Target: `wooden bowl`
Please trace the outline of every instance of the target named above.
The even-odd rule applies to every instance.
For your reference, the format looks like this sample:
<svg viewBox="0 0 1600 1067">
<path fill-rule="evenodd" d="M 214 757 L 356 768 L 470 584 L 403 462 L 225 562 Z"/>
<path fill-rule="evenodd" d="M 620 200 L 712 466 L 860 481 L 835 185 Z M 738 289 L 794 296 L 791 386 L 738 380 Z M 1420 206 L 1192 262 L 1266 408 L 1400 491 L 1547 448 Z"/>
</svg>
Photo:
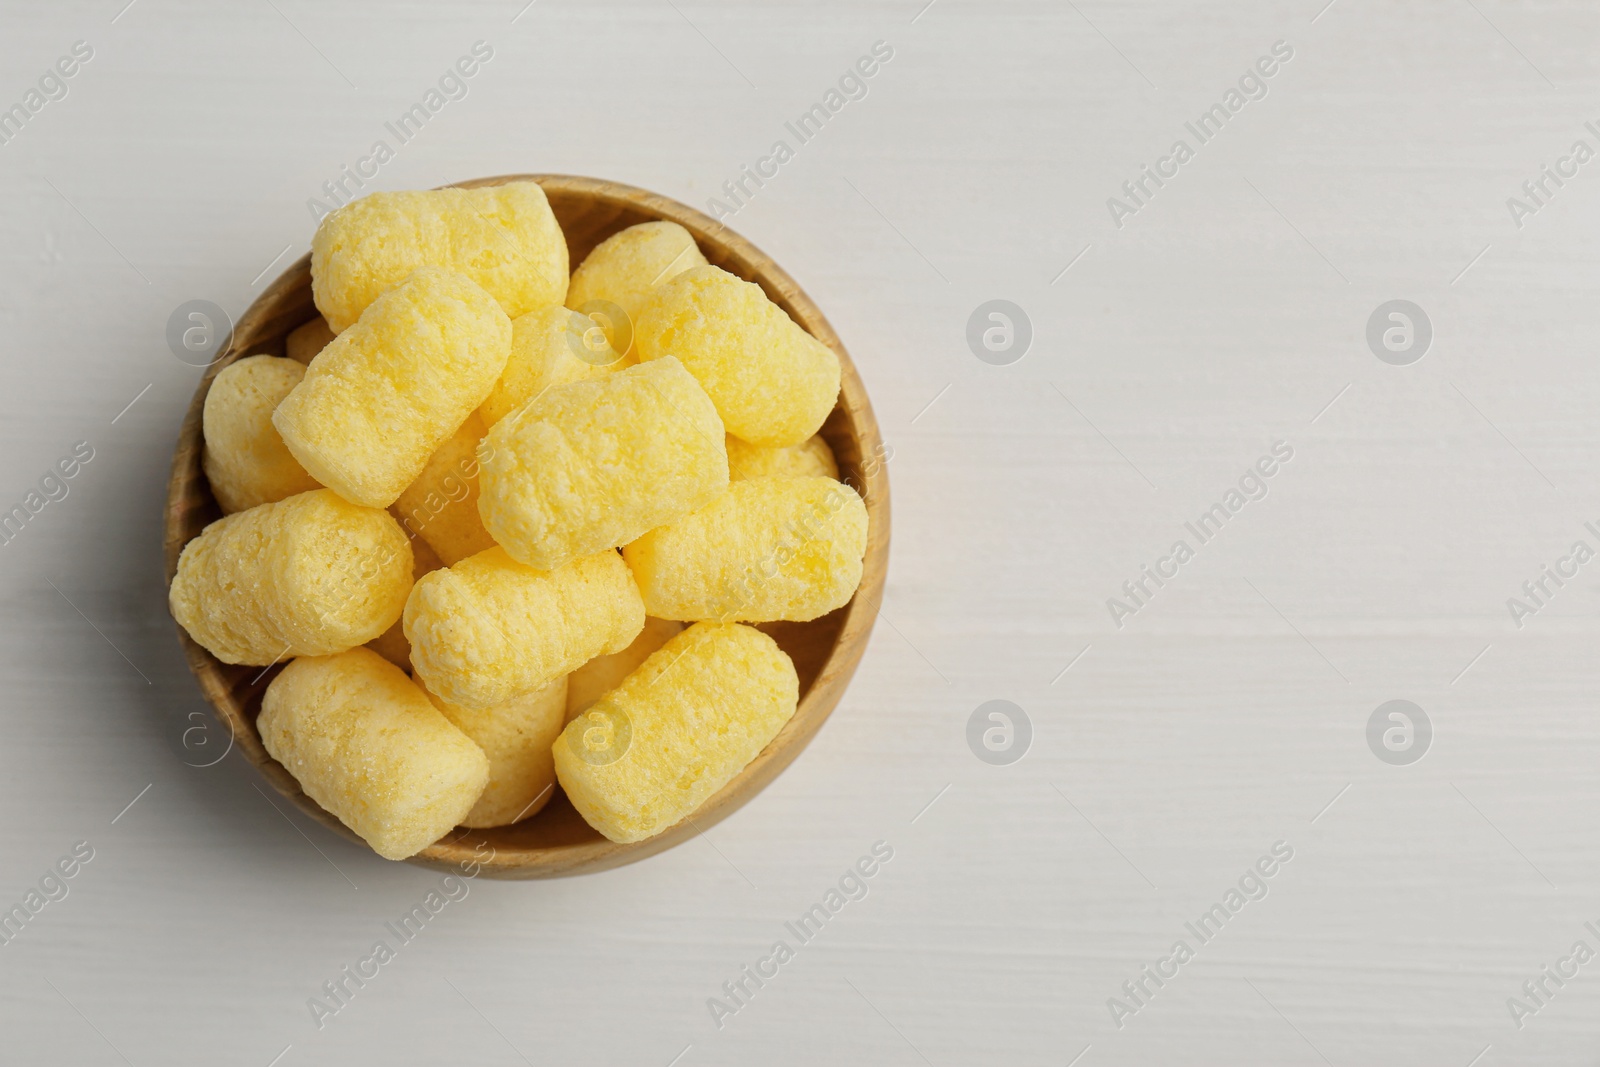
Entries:
<svg viewBox="0 0 1600 1067">
<path fill-rule="evenodd" d="M 542 811 L 517 825 L 483 830 L 459 828 L 408 861 L 447 871 L 476 860 L 489 878 L 545 878 L 593 872 L 637 861 L 683 842 L 736 810 L 775 778 L 804 748 L 837 704 L 864 651 L 883 591 L 889 540 L 889 500 L 884 451 L 868 397 L 847 352 L 821 311 L 785 272 L 749 242 L 712 219 L 673 200 L 634 187 L 587 178 L 558 175 L 509 175 L 457 183 L 466 188 L 533 179 L 541 184 L 564 231 L 574 267 L 599 242 L 623 228 L 646 221 L 671 220 L 691 231 L 709 262 L 758 285 L 801 326 L 836 352 L 843 367 L 839 402 L 821 431 L 838 460 L 842 478 L 860 491 L 868 509 L 869 531 L 862 583 L 850 604 L 812 622 L 761 625 L 793 659 L 801 681 L 798 711 L 771 743 L 738 775 L 683 822 L 647 840 L 629 844 L 611 843 L 585 823 L 559 789 Z M 180 432 L 168 488 L 164 549 L 166 579 L 170 587 L 183 546 L 221 513 L 201 468 L 201 418 L 206 393 L 217 371 L 246 354 L 284 354 L 286 334 L 314 316 L 309 253 L 274 281 L 239 319 L 230 342 L 201 379 Z M 357 842 L 361 839 L 302 792 L 294 777 L 265 751 L 255 724 L 264 690 L 280 669 L 222 664 L 179 628 L 180 640 L 202 691 L 240 750 L 283 795 L 331 829 Z M 492 848 L 492 859 L 483 860 L 484 844 Z"/>
</svg>

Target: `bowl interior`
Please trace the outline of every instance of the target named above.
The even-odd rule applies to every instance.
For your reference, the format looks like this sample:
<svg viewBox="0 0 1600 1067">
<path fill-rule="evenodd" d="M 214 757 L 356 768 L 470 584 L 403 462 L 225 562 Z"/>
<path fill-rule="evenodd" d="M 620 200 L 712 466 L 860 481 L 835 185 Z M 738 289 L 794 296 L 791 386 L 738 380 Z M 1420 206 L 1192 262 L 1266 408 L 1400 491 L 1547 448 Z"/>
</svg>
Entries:
<svg viewBox="0 0 1600 1067">
<path fill-rule="evenodd" d="M 667 219 L 689 228 L 709 262 L 758 285 L 797 322 L 838 354 L 844 369 L 840 400 L 821 431 L 838 460 L 842 478 L 857 489 L 868 506 L 869 538 L 861 585 L 850 604 L 812 622 L 761 624 L 794 661 L 800 680 L 800 706 L 791 721 L 746 769 L 682 823 L 646 841 L 621 846 L 606 840 L 584 822 L 559 789 L 541 812 L 513 826 L 479 830 L 458 829 L 410 860 L 443 870 L 474 861 L 491 877 L 548 877 L 598 870 L 640 859 L 678 843 L 720 820 L 758 792 L 798 754 L 836 705 L 863 651 L 882 593 L 888 545 L 888 487 L 878 429 L 858 374 L 826 318 L 787 274 L 751 244 L 712 219 L 670 199 L 632 187 L 587 178 L 546 175 L 511 175 L 458 183 L 470 187 L 529 179 L 539 181 L 565 234 L 574 267 L 602 240 L 636 223 Z M 221 514 L 200 467 L 200 416 L 208 385 L 218 370 L 244 355 L 285 353 L 285 335 L 314 316 L 308 254 L 272 283 L 239 320 L 230 343 L 202 378 L 181 431 L 169 489 L 165 550 L 169 586 L 183 545 Z M 286 797 L 336 831 L 359 840 L 333 816 L 303 794 L 294 778 L 265 752 L 254 726 L 264 690 L 280 669 L 223 665 L 179 630 L 187 656 L 204 693 L 240 749 Z"/>
</svg>

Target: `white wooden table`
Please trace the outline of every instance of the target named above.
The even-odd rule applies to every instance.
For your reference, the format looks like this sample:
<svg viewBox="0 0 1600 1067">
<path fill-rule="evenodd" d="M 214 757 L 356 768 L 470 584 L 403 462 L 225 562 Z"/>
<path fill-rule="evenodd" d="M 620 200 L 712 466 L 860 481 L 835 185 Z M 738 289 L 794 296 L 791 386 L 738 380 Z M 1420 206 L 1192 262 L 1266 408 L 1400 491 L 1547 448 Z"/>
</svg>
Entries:
<svg viewBox="0 0 1600 1067">
<path fill-rule="evenodd" d="M 1600 163 L 1572 157 L 1574 141 L 1600 151 L 1594 5 L 1476 0 L 1210 3 L 933 2 L 762 6 L 683 0 L 365 5 L 97 0 L 96 4 L 6 5 L 0 105 L 40 103 L 0 147 L 0 506 L 38 509 L 0 552 L 0 797 L 5 813 L 0 905 L 39 905 L 0 951 L 1 1060 L 85 1064 L 1028 1064 L 1590 1064 L 1600 1043 L 1600 963 L 1571 957 L 1575 941 L 1599 952 L 1600 564 L 1571 556 L 1575 541 L 1600 551 L 1600 371 L 1596 359 Z M 748 165 L 768 170 L 728 222 L 778 259 L 825 308 L 861 366 L 890 444 L 895 533 L 883 621 L 845 702 L 807 753 L 761 797 L 696 843 L 605 875 L 539 884 L 473 882 L 318 1028 L 308 1004 L 438 883 L 438 874 L 376 859 L 288 810 L 236 755 L 196 768 L 208 712 L 184 666 L 163 599 L 159 516 L 171 446 L 199 373 L 167 348 L 167 316 L 186 299 L 210 299 L 236 314 L 308 243 L 323 183 L 365 166 L 369 188 L 410 188 L 514 170 L 590 174 L 653 188 L 702 208 Z M 997 765 L 968 747 L 968 719 L 988 700 L 1012 701 L 1032 724 L 1025 758 Z M 996 298 L 1021 307 L 1033 334 L 1027 351 L 979 359 L 966 338 L 974 310 Z M 788 931 L 877 842 L 893 855 L 809 942 Z M 1368 317 L 1394 299 L 1420 307 L 1433 336 L 1418 353 L 1368 347 Z M 1418 732 L 1368 747 L 1368 719 L 1391 699 L 1423 709 L 1432 736 Z M 386 128 L 433 89 L 440 106 L 403 145 Z M 841 106 L 803 141 L 788 129 L 833 89 Z M 759 966 L 781 939 L 793 952 L 759 988 L 740 969 Z M 493 54 L 461 82 L 439 80 L 480 41 Z M 1258 481 L 1250 473 L 1279 441 L 1293 456 Z M 881 41 L 871 77 L 840 82 Z M 49 477 L 80 441 L 93 459 Z M 1218 503 L 1220 531 L 1187 529 Z"/>
</svg>

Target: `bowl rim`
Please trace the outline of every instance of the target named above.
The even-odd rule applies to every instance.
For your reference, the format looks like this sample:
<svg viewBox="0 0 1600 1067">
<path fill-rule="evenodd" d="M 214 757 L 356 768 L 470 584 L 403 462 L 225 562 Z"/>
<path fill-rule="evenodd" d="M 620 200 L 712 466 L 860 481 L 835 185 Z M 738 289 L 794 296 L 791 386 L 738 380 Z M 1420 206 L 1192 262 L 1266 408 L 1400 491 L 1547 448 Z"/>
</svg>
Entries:
<svg viewBox="0 0 1600 1067">
<path fill-rule="evenodd" d="M 641 860 L 686 841 L 739 809 L 796 759 L 836 707 L 864 653 L 884 591 L 890 535 L 888 459 L 866 389 L 847 350 L 821 310 L 785 270 L 748 240 L 720 222 L 678 201 L 641 188 L 598 178 L 543 173 L 498 175 L 461 181 L 437 188 L 473 188 L 534 180 L 548 193 L 583 198 L 617 211 L 637 211 L 685 226 L 712 261 L 757 284 L 801 326 L 836 353 L 841 363 L 841 389 L 830 423 L 842 416 L 860 457 L 852 483 L 866 503 L 869 527 L 861 582 L 851 600 L 837 611 L 845 613 L 832 647 L 789 721 L 752 761 L 683 821 L 642 842 L 616 843 L 605 838 L 541 847 L 493 847 L 486 858 L 482 853 L 482 831 L 458 828 L 404 862 L 435 869 L 498 878 L 547 878 L 597 872 Z M 204 370 L 180 429 L 168 484 L 164 526 L 164 577 L 170 590 L 198 491 L 209 497 L 209 487 L 201 467 L 201 418 L 206 395 L 217 372 L 244 355 L 238 338 L 269 319 L 281 305 L 303 294 L 310 304 L 310 252 L 306 253 L 270 283 L 241 315 L 227 345 Z M 229 730 L 230 742 L 281 794 L 321 824 L 368 849 L 366 842 L 303 792 L 295 778 L 267 753 L 246 708 L 270 667 L 261 670 L 242 699 L 221 663 L 175 624 L 188 664 L 219 723 Z"/>
</svg>

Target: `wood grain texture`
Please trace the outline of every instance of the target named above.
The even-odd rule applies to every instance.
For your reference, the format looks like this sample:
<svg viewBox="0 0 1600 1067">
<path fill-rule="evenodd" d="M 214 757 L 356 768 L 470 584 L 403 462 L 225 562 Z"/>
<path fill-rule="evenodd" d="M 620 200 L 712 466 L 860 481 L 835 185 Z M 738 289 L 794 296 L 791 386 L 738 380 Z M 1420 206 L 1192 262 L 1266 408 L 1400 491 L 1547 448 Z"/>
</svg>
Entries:
<svg viewBox="0 0 1600 1067">
<path fill-rule="evenodd" d="M 574 266 L 599 242 L 624 228 L 646 221 L 671 220 L 691 231 L 709 262 L 761 287 L 794 320 L 837 353 L 843 369 L 839 402 L 821 431 L 838 460 L 842 479 L 858 489 L 868 507 L 869 533 L 861 584 L 850 604 L 812 622 L 763 625 L 793 659 L 800 677 L 801 699 L 795 715 L 755 760 L 684 822 L 647 840 L 630 844 L 611 843 L 587 825 L 560 793 L 537 815 L 512 826 L 480 830 L 459 829 L 408 861 L 446 871 L 476 860 L 490 878 L 546 878 L 598 871 L 639 860 L 675 846 L 724 818 L 757 794 L 797 757 L 837 705 L 865 649 L 883 592 L 890 532 L 888 483 L 878 425 L 859 375 L 826 317 L 789 275 L 752 244 L 718 222 L 671 199 L 629 186 L 590 178 L 558 175 L 505 175 L 456 183 L 469 188 L 528 179 L 540 182 L 565 233 Z M 240 318 L 229 343 L 201 380 L 181 428 L 168 486 L 164 548 L 166 581 L 170 587 L 184 545 L 221 514 L 201 468 L 201 416 L 206 394 L 217 371 L 246 354 L 283 354 L 286 334 L 314 317 L 309 253 L 278 277 Z M 222 664 L 179 628 L 187 659 L 204 695 L 242 753 L 280 793 L 328 827 L 358 842 L 356 835 L 302 792 L 294 777 L 266 752 L 254 725 L 264 690 L 281 667 L 262 668 Z M 494 857 L 484 862 L 480 846 L 491 846 Z"/>
</svg>

